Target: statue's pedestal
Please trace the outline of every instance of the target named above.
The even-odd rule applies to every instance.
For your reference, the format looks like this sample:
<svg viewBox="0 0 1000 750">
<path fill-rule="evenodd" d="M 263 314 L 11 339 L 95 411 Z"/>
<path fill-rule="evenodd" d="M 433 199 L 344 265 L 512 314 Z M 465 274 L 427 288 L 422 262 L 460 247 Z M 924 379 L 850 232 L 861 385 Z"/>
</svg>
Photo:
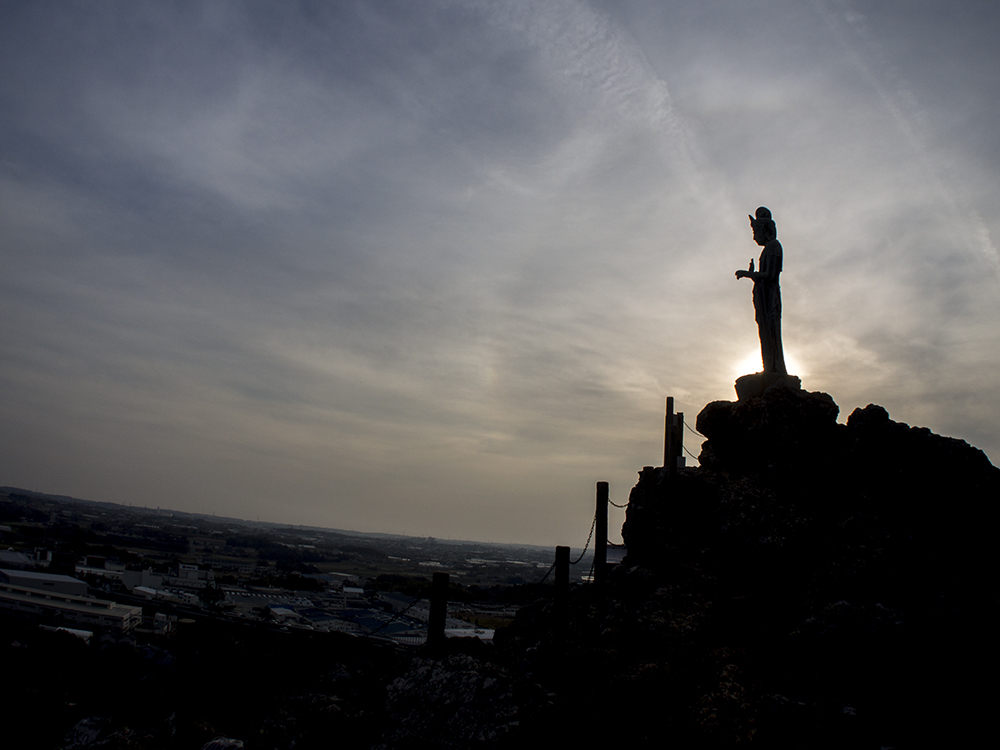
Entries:
<svg viewBox="0 0 1000 750">
<path fill-rule="evenodd" d="M 760 398 L 769 388 L 776 387 L 787 388 L 791 390 L 801 390 L 801 380 L 797 376 L 766 371 L 742 376 L 735 381 L 735 389 L 740 402 L 753 398 Z"/>
</svg>

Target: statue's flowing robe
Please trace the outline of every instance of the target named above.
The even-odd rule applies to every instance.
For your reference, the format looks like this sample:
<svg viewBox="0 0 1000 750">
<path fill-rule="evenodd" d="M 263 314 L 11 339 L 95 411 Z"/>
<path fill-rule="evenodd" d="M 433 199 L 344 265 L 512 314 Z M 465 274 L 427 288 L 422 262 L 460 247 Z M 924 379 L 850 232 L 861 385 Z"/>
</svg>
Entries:
<svg viewBox="0 0 1000 750">
<path fill-rule="evenodd" d="M 775 238 L 765 244 L 760 255 L 758 275 L 754 281 L 753 300 L 755 311 L 755 318 L 758 325 L 764 371 L 787 374 L 783 356 L 781 333 L 781 302 L 779 276 L 782 269 L 782 247 Z"/>
</svg>

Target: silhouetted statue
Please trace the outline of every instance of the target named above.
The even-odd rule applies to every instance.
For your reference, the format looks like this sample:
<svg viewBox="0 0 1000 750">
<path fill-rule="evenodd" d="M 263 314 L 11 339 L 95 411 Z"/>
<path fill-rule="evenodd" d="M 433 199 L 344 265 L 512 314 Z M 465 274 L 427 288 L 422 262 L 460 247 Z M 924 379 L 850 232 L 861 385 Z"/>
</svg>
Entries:
<svg viewBox="0 0 1000 750">
<path fill-rule="evenodd" d="M 759 270 L 754 271 L 754 260 L 750 261 L 749 270 L 736 270 L 736 279 L 750 278 L 754 281 L 753 294 L 756 321 L 758 326 L 764 373 L 787 374 L 783 356 L 781 333 L 781 302 L 779 276 L 782 269 L 782 248 L 776 237 L 776 226 L 767 207 L 759 207 L 756 211 L 756 217 L 749 216 L 754 241 L 763 248 L 759 260 Z"/>
</svg>

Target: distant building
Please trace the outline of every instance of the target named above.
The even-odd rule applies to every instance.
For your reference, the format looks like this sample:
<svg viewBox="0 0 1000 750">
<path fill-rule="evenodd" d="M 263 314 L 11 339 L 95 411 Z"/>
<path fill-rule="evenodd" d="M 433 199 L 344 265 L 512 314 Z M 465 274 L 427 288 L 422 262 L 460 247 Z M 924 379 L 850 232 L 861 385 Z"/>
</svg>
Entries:
<svg viewBox="0 0 1000 750">
<path fill-rule="evenodd" d="M 278 622 L 291 622 L 304 624 L 308 624 L 307 620 L 301 616 L 295 610 L 290 607 L 278 605 L 274 605 L 269 608 L 271 618 Z"/>
<path fill-rule="evenodd" d="M 253 573 L 256 568 L 256 561 L 240 560 L 233 560 L 221 558 L 199 558 L 200 563 L 214 570 L 228 572 L 234 572 L 243 575 L 248 575 Z"/>
<path fill-rule="evenodd" d="M 390 611 L 397 613 L 401 612 L 412 606 L 418 601 L 416 598 L 397 592 L 377 592 L 377 599 L 389 607 Z"/>
<path fill-rule="evenodd" d="M 204 588 L 215 581 L 215 573 L 211 570 L 205 570 L 199 569 L 199 566 L 190 564 L 179 564 L 176 576 L 163 576 L 162 586 L 179 586 L 193 588 Z"/>
<path fill-rule="evenodd" d="M 332 612 L 326 609 L 319 607 L 308 607 L 297 610 L 302 620 L 317 630 L 326 631 L 335 630 L 349 632 L 358 630 L 357 625 L 350 621 L 340 619 Z"/>
<path fill-rule="evenodd" d="M 48 593 L 57 593 L 78 596 L 86 596 L 88 592 L 88 586 L 85 582 L 67 575 L 40 573 L 22 570 L 0 569 L 0 584 L 5 584 L 39 590 Z"/>
<path fill-rule="evenodd" d="M 367 600 L 364 589 L 359 587 L 345 586 L 342 589 L 342 604 L 345 608 L 350 607 L 359 607 L 366 606 Z"/>
<path fill-rule="evenodd" d="M 142 612 L 140 607 L 127 606 L 86 596 L 87 584 L 67 576 L 6 570 L 0 570 L 0 610 L 52 624 L 60 623 L 69 626 L 81 626 L 88 629 L 97 628 L 127 632 L 141 624 Z M 81 585 L 83 595 L 79 594 Z"/>
<path fill-rule="evenodd" d="M 111 570 L 103 567 L 99 568 L 77 565 L 75 568 L 75 574 L 82 576 L 89 576 L 108 579 L 114 581 L 121 581 L 123 577 L 123 571 Z"/>
<path fill-rule="evenodd" d="M 33 559 L 23 553 L 10 550 L 0 551 L 0 568 L 4 569 L 21 570 L 29 570 L 35 567 L 35 563 Z"/>
<path fill-rule="evenodd" d="M 197 594 L 188 591 L 173 589 L 155 589 L 150 587 L 140 586 L 135 586 L 132 590 L 133 594 L 142 596 L 160 601 L 196 605 L 201 601 Z"/>
<path fill-rule="evenodd" d="M 223 587 L 226 605 L 238 613 L 249 614 L 269 609 L 276 606 L 292 608 L 313 606 L 313 602 L 309 599 L 281 589 L 239 589 L 228 587 Z"/>
<path fill-rule="evenodd" d="M 214 581 L 214 572 L 210 570 L 201 570 L 198 565 L 186 564 L 181 563 L 178 567 L 178 571 L 177 578 L 187 581 Z"/>
<path fill-rule="evenodd" d="M 94 633 L 91 631 L 62 627 L 40 626 L 41 629 L 50 632 L 63 632 L 78 638 L 89 644 L 93 637 Z"/>
<path fill-rule="evenodd" d="M 128 591 L 133 591 L 135 587 L 139 586 L 152 589 L 160 588 L 163 584 L 164 576 L 153 572 L 151 567 L 141 571 L 129 570 L 123 571 L 122 578 L 123 584 Z"/>
<path fill-rule="evenodd" d="M 178 618 L 175 616 L 170 616 L 161 612 L 156 612 L 153 618 L 153 630 L 156 635 L 170 635 L 176 632 Z"/>
<path fill-rule="evenodd" d="M 170 596 L 174 597 L 179 602 L 190 605 L 198 605 L 200 602 L 200 597 L 195 593 L 188 591 L 176 589 L 165 589 L 164 592 Z"/>
</svg>

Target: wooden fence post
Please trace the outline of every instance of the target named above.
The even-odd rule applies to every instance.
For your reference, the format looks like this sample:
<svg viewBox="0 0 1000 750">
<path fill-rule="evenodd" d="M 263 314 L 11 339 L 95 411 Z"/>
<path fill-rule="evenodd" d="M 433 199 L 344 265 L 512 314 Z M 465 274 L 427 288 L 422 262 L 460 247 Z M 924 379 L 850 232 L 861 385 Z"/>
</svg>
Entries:
<svg viewBox="0 0 1000 750">
<path fill-rule="evenodd" d="M 671 462 L 670 459 L 674 452 L 673 443 L 674 436 L 673 423 L 673 418 L 674 400 L 672 396 L 667 396 L 666 401 L 665 428 L 664 459 L 664 467 L 666 467 L 669 475 Z"/>
<path fill-rule="evenodd" d="M 677 469 L 684 464 L 683 454 L 684 432 L 684 412 L 678 412 L 675 416 L 675 427 L 676 431 L 675 446 L 675 457 L 674 462 Z"/>
<path fill-rule="evenodd" d="M 555 586 L 557 599 L 563 598 L 568 591 L 569 581 L 569 570 L 570 548 L 565 546 L 556 546 L 555 569 Z"/>
<path fill-rule="evenodd" d="M 609 483 L 602 481 L 596 484 L 596 516 L 594 532 L 595 536 L 595 542 L 593 567 L 594 571 L 593 580 L 595 584 L 604 584 L 607 573 L 607 555 Z"/>
<path fill-rule="evenodd" d="M 449 574 L 444 572 L 433 572 L 430 602 L 430 611 L 428 625 L 427 647 L 431 650 L 439 650 L 445 641 L 445 627 L 447 612 Z"/>
<path fill-rule="evenodd" d="M 683 449 L 683 411 L 674 415 L 674 397 L 667 397 L 666 402 L 665 429 L 664 464 L 667 470 L 668 477 L 672 480 L 676 475 L 679 462 Z"/>
</svg>

